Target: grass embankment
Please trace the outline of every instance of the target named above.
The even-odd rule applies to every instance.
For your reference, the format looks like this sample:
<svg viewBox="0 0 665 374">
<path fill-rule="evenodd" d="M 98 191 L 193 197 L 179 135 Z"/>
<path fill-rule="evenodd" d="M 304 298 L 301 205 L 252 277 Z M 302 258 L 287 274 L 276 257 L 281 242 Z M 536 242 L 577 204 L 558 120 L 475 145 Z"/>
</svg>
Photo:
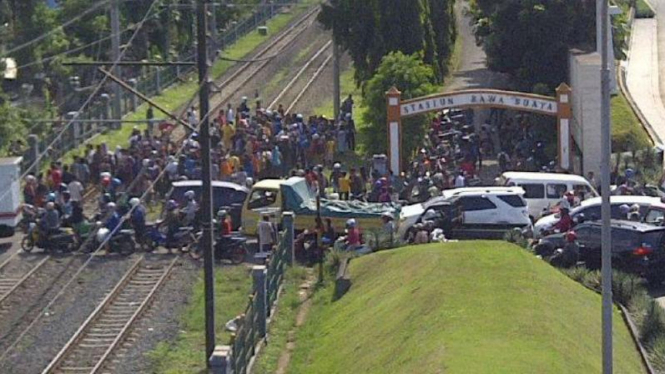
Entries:
<svg viewBox="0 0 665 374">
<path fill-rule="evenodd" d="M 621 93 L 611 98 L 612 128 L 612 144 L 613 152 L 627 152 L 635 150 L 648 148 L 652 146 L 652 142 L 648 134 L 633 111 L 625 97 Z"/>
<path fill-rule="evenodd" d="M 180 317 L 180 333 L 175 342 L 162 342 L 148 355 L 153 363 L 153 373 L 175 374 L 186 373 L 205 373 L 205 367 L 204 354 L 205 350 L 204 313 L 204 294 L 203 281 L 202 277 L 195 283 L 189 305 Z M 225 329 L 225 323 L 243 312 L 247 306 L 248 298 L 252 285 L 250 270 L 243 266 L 217 268 L 215 279 L 215 291 L 216 339 L 219 344 L 229 344 L 229 334 Z"/>
<path fill-rule="evenodd" d="M 280 14 L 267 21 L 268 33 L 265 37 L 261 35 L 255 30 L 243 37 L 223 51 L 223 56 L 232 59 L 242 59 L 247 56 L 261 44 L 283 30 L 298 16 L 302 14 L 314 4 L 319 3 L 319 0 L 302 0 L 298 5 L 294 6 L 291 12 Z M 167 88 L 159 95 L 151 98 L 159 105 L 170 112 L 174 112 L 189 101 L 197 91 L 198 87 L 196 74 L 191 74 L 185 77 L 185 81 Z M 126 146 L 134 124 L 124 124 L 121 129 L 103 134 L 94 139 L 93 144 L 100 144 L 104 142 L 108 145 L 109 149 L 114 149 L 117 145 Z M 210 75 L 215 79 L 219 79 L 235 62 L 218 60 L 211 68 Z M 148 105 L 144 103 L 137 108 L 137 110 L 124 116 L 123 119 L 128 121 L 145 120 Z M 62 162 L 71 163 L 74 157 L 80 155 L 84 149 L 83 146 L 66 153 Z M 155 109 L 155 116 L 162 119 L 164 115 Z M 139 129 L 144 130 L 146 125 L 138 125 Z"/>
<path fill-rule="evenodd" d="M 290 373 L 555 373 L 601 373 L 600 296 L 514 245 L 497 242 L 479 241 L 410 247 L 366 256 L 352 261 L 350 271 L 352 286 L 349 292 L 338 301 L 332 302 L 332 286 L 317 293 L 305 324 L 298 332 Z M 614 364 L 616 373 L 644 373 L 639 356 L 617 310 L 614 312 Z"/>
</svg>

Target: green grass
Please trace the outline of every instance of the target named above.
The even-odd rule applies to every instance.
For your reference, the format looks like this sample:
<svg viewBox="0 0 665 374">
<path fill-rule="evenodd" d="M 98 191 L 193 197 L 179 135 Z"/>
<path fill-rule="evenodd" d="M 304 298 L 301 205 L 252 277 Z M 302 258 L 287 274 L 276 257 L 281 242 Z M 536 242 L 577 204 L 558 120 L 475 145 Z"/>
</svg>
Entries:
<svg viewBox="0 0 665 374">
<path fill-rule="evenodd" d="M 148 353 L 153 365 L 152 373 L 178 374 L 183 373 L 205 373 L 205 365 L 204 302 L 203 281 L 201 277 L 196 283 L 188 306 L 180 317 L 180 334 L 175 342 L 161 342 L 154 351 Z M 244 312 L 252 285 L 251 277 L 247 268 L 243 266 L 217 268 L 215 286 L 216 341 L 220 344 L 229 344 L 229 333 L 225 331 L 224 325 L 227 321 Z"/>
<path fill-rule="evenodd" d="M 263 91 L 266 92 L 271 92 L 279 87 L 284 79 L 288 74 L 291 70 L 291 68 L 290 67 L 286 67 L 281 69 L 274 75 L 272 77 L 265 87 Z M 268 104 L 270 103 L 266 103 L 266 107 Z"/>
<path fill-rule="evenodd" d="M 637 0 L 636 3 L 636 12 L 635 14 L 636 18 L 652 18 L 655 16 L 655 12 L 652 6 L 644 0 Z"/>
<path fill-rule="evenodd" d="M 620 93 L 611 99 L 612 123 L 612 132 L 613 152 L 625 152 L 634 150 L 647 148 L 653 145 L 648 134 L 631 108 L 623 94 Z"/>
<path fill-rule="evenodd" d="M 304 282 L 307 277 L 307 270 L 302 267 L 295 267 L 287 270 L 275 317 L 272 321 L 268 331 L 268 339 L 269 343 L 262 349 L 256 361 L 253 371 L 256 374 L 271 374 L 276 372 L 278 361 L 280 357 L 287 345 L 289 332 L 295 328 L 296 318 L 301 302 L 298 294 L 300 290 L 299 286 Z"/>
<path fill-rule="evenodd" d="M 601 373 L 601 300 L 599 295 L 579 284 L 517 246 L 500 242 L 478 241 L 429 245 L 376 253 L 352 261 L 350 269 L 352 284 L 350 291 L 338 301 L 331 302 L 332 286 L 317 293 L 307 320 L 296 336 L 296 345 L 289 373 L 489 373 Z M 644 373 L 642 365 L 631 338 L 616 309 L 614 315 L 614 364 L 616 373 Z"/>
<path fill-rule="evenodd" d="M 267 21 L 268 32 L 267 36 L 261 36 L 256 29 L 243 37 L 223 51 L 223 56 L 233 59 L 242 59 L 264 42 L 283 30 L 292 20 L 303 13 L 314 4 L 320 0 L 303 0 L 289 13 L 280 14 Z M 198 89 L 196 74 L 191 74 L 184 78 L 188 81 L 167 88 L 159 95 L 152 98 L 156 103 L 168 111 L 173 112 L 188 102 Z M 104 142 L 113 150 L 117 145 L 126 146 L 134 124 L 124 124 L 120 130 L 108 132 L 97 137 L 93 143 L 100 144 Z M 220 78 L 235 62 L 219 60 L 211 67 L 210 74 L 214 79 Z M 136 111 L 125 115 L 124 120 L 145 120 L 148 105 L 144 103 L 138 107 Z M 74 156 L 80 155 L 85 147 L 80 147 L 66 153 L 62 159 L 64 163 L 71 163 Z M 163 114 L 155 109 L 156 117 L 163 118 Z M 144 130 L 146 125 L 138 125 L 139 129 Z"/>
</svg>

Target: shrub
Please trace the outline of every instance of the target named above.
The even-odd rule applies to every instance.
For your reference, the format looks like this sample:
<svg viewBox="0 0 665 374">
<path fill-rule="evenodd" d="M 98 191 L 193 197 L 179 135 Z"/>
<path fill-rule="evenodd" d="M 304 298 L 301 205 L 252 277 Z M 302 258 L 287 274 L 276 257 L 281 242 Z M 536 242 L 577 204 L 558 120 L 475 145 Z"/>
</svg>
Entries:
<svg viewBox="0 0 665 374">
<path fill-rule="evenodd" d="M 616 271 L 613 271 L 612 282 L 613 297 L 614 301 L 622 304 L 627 307 L 631 307 L 633 298 L 638 292 L 643 290 L 642 285 L 642 280 L 633 274 L 626 273 L 614 270 Z"/>
<path fill-rule="evenodd" d="M 655 17 L 655 13 L 654 11 L 648 3 L 644 0 L 636 0 L 635 5 L 635 17 L 638 18 L 653 18 Z"/>
<path fill-rule="evenodd" d="M 576 266 L 576 267 L 565 269 L 562 268 L 561 271 L 573 280 L 579 283 L 583 283 L 584 278 L 588 275 L 587 274 L 591 272 L 590 270 L 582 266 Z"/>
<path fill-rule="evenodd" d="M 655 338 L 650 348 L 649 357 L 650 361 L 656 370 L 661 371 L 665 370 L 665 337 L 661 336 Z"/>
<path fill-rule="evenodd" d="M 656 342 L 657 338 L 665 333 L 665 311 L 652 299 L 649 303 L 639 329 L 640 331 L 641 339 L 646 346 L 652 348 Z"/>
<path fill-rule="evenodd" d="M 332 248 L 326 253 L 324 262 L 325 268 L 329 274 L 335 275 L 342 261 L 347 258 L 353 257 L 355 256 L 354 252 L 349 252 L 345 250 L 341 249 Z"/>
<path fill-rule="evenodd" d="M 588 273 L 584 274 L 584 276 L 582 280 L 582 284 L 588 288 L 589 288 L 596 291 L 596 292 L 600 292 L 601 290 L 601 275 L 599 271 L 589 271 Z"/>
</svg>

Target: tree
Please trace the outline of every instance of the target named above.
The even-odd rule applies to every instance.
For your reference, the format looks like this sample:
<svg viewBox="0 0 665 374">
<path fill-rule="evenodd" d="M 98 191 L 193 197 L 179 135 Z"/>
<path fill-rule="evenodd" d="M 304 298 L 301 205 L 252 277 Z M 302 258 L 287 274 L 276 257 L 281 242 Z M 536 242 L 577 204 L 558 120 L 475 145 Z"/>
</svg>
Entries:
<svg viewBox="0 0 665 374">
<path fill-rule="evenodd" d="M 364 95 L 364 102 L 368 109 L 364 116 L 363 121 L 369 125 L 365 129 L 371 136 L 372 142 L 368 142 L 367 146 L 370 153 L 383 153 L 387 149 L 386 100 L 385 93 L 393 86 L 397 87 L 402 93 L 402 99 L 405 100 L 430 94 L 436 90 L 432 83 L 435 79 L 434 73 L 431 67 L 423 63 L 421 56 L 416 54 L 408 56 L 399 51 L 390 53 L 384 57 L 373 78 L 368 81 Z M 427 122 L 427 117 L 422 115 L 405 119 L 402 125 L 403 154 L 406 161 L 409 156 L 409 152 L 421 144 Z"/>
<path fill-rule="evenodd" d="M 442 81 L 447 69 L 447 64 L 454 44 L 455 32 L 453 6 L 454 0 L 366 0 L 362 1 L 350 0 L 332 0 L 323 5 L 319 20 L 326 28 L 332 30 L 336 40 L 343 49 L 348 51 L 353 60 L 356 71 L 355 79 L 358 84 L 362 84 L 371 78 L 386 54 L 397 50 L 409 55 L 422 52 L 422 57 L 425 62 L 433 66 L 438 81 Z"/>
</svg>

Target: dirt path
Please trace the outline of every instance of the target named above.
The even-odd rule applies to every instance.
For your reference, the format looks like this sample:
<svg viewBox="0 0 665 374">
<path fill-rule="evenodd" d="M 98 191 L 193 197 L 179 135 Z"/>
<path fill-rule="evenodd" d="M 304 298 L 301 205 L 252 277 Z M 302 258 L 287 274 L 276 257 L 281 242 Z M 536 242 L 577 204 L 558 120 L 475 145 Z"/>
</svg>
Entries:
<svg viewBox="0 0 665 374">
<path fill-rule="evenodd" d="M 278 364 L 276 374 L 286 374 L 291 357 L 296 345 L 295 342 L 295 336 L 297 329 L 303 325 L 306 319 L 312 304 L 312 297 L 311 299 L 314 284 L 316 280 L 315 276 L 310 272 L 310 273 L 306 281 L 300 285 L 299 293 L 299 297 L 301 304 L 298 309 L 295 326 L 288 334 L 286 347 L 283 350 L 278 361 Z"/>
</svg>

